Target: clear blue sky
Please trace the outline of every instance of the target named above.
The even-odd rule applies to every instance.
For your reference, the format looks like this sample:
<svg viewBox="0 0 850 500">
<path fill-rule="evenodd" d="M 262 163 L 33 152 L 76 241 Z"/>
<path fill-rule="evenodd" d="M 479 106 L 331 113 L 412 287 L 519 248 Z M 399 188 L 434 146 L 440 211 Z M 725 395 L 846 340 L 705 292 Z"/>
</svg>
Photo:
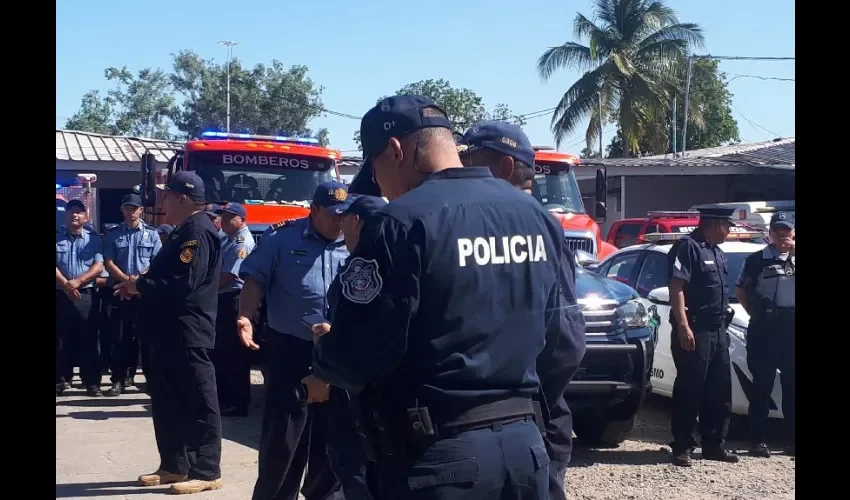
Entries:
<svg viewBox="0 0 850 500">
<path fill-rule="evenodd" d="M 238 40 L 233 54 L 247 65 L 278 59 L 287 64 L 308 64 L 312 79 L 326 88 L 323 95 L 325 108 L 360 116 L 382 95 L 390 94 L 405 84 L 428 78 L 446 78 L 453 86 L 471 88 L 491 107 L 503 101 L 518 115 L 552 107 L 579 75 L 571 71 L 561 72 L 544 84 L 535 73 L 535 61 L 546 48 L 572 40 L 572 21 L 577 10 L 590 17 L 592 1 L 527 0 L 523 2 L 501 0 L 466 2 L 439 0 L 408 2 L 383 0 L 303 2 L 264 0 L 242 3 L 233 0 L 117 2 L 113 0 L 68 0 L 57 2 L 56 128 L 60 128 L 79 107 L 81 96 L 90 89 L 109 89 L 103 74 L 104 67 L 125 65 L 134 72 L 146 67 L 171 68 L 170 54 L 188 48 L 207 58 L 226 59 L 226 52 L 217 40 Z M 682 21 L 702 24 L 708 44 L 696 53 L 729 56 L 795 56 L 795 3 L 791 0 L 668 0 Z M 795 82 L 740 77 L 731 82 L 734 111 L 743 141 L 757 141 L 795 135 Z M 795 62 L 723 61 L 720 68 L 732 75 L 751 75 L 794 79 Z M 360 121 L 325 115 L 311 122 L 312 128 L 328 127 L 333 147 L 343 150 L 356 149 L 351 137 Z M 530 120 L 525 129 L 534 144 L 553 144 L 548 116 Z M 583 146 L 583 129 L 564 142 L 561 149 L 577 153 Z M 615 129 L 609 125 L 604 133 L 606 146 Z"/>
</svg>

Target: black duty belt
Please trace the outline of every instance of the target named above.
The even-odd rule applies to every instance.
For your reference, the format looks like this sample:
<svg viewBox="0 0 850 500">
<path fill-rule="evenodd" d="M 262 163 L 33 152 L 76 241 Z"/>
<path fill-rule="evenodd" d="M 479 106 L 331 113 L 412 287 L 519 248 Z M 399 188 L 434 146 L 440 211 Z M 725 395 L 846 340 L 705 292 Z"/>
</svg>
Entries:
<svg viewBox="0 0 850 500">
<path fill-rule="evenodd" d="M 455 434 L 479 428 L 483 428 L 495 423 L 506 424 L 521 420 L 534 415 L 534 408 L 530 397 L 516 397 L 482 405 L 469 409 L 450 421 L 433 423 L 437 430 L 437 435 L 442 437 L 448 434 Z"/>
</svg>

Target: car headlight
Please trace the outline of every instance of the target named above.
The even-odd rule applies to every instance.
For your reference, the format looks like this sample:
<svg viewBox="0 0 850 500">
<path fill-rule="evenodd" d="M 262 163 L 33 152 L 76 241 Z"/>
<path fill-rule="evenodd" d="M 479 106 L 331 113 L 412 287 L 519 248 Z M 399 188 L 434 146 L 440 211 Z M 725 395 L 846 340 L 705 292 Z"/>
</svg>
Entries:
<svg viewBox="0 0 850 500">
<path fill-rule="evenodd" d="M 737 325 L 730 324 L 727 328 L 727 332 L 731 335 L 736 336 L 742 343 L 746 344 L 747 329 Z"/>
<path fill-rule="evenodd" d="M 639 299 L 633 299 L 619 306 L 616 311 L 615 322 L 616 329 L 622 328 L 626 329 L 637 328 L 643 328 L 648 326 L 649 316 L 646 308 Z"/>
</svg>

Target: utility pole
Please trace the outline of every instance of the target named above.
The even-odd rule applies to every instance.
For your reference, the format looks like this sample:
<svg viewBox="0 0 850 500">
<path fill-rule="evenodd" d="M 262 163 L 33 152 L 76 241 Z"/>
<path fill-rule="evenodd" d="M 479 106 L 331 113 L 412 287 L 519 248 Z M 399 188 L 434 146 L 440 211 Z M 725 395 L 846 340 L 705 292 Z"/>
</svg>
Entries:
<svg viewBox="0 0 850 500">
<path fill-rule="evenodd" d="M 230 108 L 231 66 L 232 54 L 233 46 L 238 45 L 238 43 L 234 41 L 219 41 L 218 43 L 227 47 L 228 56 L 227 59 L 227 78 L 226 101 L 226 132 L 230 133 L 230 126 L 231 106 Z"/>
<path fill-rule="evenodd" d="M 676 156 L 677 148 L 677 98 L 674 94 L 672 112 L 672 148 L 673 158 L 677 157 Z"/>
<path fill-rule="evenodd" d="M 693 56 L 692 55 L 688 59 L 684 100 L 683 123 L 682 156 L 683 159 L 685 156 L 687 141 L 688 118 L 689 110 L 689 94 L 692 78 L 693 60 Z"/>
<path fill-rule="evenodd" d="M 598 130 L 599 142 L 599 158 L 602 159 L 603 157 L 603 140 L 602 135 L 603 125 L 602 121 L 603 117 L 602 112 L 602 98 L 601 91 L 600 89 L 599 96 L 598 108 L 599 118 Z"/>
</svg>

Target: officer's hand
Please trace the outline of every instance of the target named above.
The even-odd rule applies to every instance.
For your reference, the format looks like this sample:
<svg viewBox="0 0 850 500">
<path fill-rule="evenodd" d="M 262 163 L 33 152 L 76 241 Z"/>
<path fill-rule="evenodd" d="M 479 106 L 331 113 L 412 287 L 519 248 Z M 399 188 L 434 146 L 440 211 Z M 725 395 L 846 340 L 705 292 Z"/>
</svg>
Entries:
<svg viewBox="0 0 850 500">
<path fill-rule="evenodd" d="M 327 401 L 329 398 L 329 384 L 328 384 L 312 375 L 303 378 L 301 382 L 307 387 L 307 403 L 319 403 Z"/>
<path fill-rule="evenodd" d="M 64 286 L 66 290 L 70 292 L 70 291 L 77 290 L 81 285 L 81 281 L 77 279 L 67 280 Z"/>
<path fill-rule="evenodd" d="M 312 327 L 312 332 L 314 343 L 322 336 L 326 334 L 330 331 L 331 327 L 330 323 L 320 323 Z"/>
<path fill-rule="evenodd" d="M 680 342 L 682 349 L 686 351 L 695 351 L 695 338 L 693 333 L 689 326 L 680 327 L 678 329 Z"/>
<path fill-rule="evenodd" d="M 260 348 L 253 340 L 253 326 L 250 319 L 244 316 L 239 316 L 236 321 L 238 334 L 243 345 L 252 350 L 259 350 Z"/>
<path fill-rule="evenodd" d="M 81 298 L 81 294 L 78 289 L 74 289 L 70 290 L 65 290 L 66 295 L 73 300 L 80 300 Z"/>
</svg>

